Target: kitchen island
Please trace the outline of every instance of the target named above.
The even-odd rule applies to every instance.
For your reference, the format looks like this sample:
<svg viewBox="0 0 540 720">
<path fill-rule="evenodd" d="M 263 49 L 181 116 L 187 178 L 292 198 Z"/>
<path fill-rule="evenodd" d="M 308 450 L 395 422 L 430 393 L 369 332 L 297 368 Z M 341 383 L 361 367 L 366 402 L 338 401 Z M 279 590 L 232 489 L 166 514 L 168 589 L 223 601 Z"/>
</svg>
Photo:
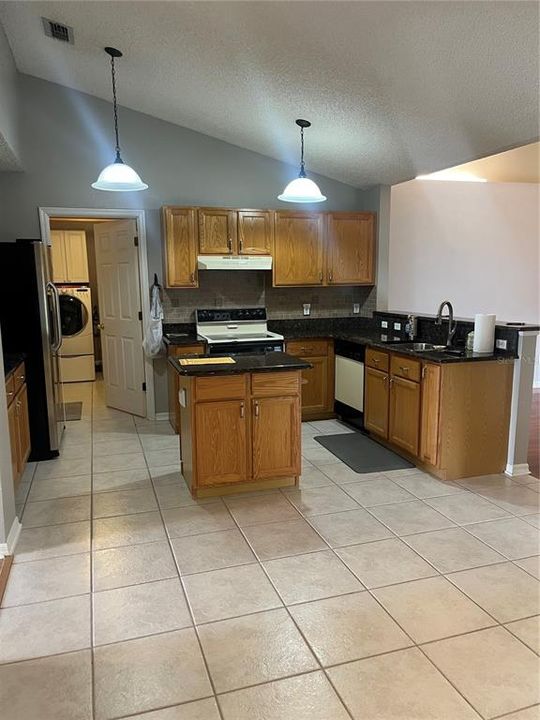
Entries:
<svg viewBox="0 0 540 720">
<path fill-rule="evenodd" d="M 301 469 L 301 372 L 309 367 L 309 363 L 281 352 L 272 352 L 252 355 L 217 356 L 213 355 L 169 357 L 169 363 L 178 375 L 178 402 L 180 410 L 180 443 L 183 475 L 194 498 L 297 485 Z"/>
</svg>

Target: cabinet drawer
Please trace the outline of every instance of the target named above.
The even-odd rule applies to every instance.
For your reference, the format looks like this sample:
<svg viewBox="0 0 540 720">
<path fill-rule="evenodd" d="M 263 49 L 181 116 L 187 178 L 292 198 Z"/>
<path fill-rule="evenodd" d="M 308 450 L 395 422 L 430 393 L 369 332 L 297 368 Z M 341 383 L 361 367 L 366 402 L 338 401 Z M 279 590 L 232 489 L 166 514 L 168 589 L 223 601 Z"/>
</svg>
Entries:
<svg viewBox="0 0 540 720">
<path fill-rule="evenodd" d="M 300 389 L 300 374 L 298 371 L 290 372 L 254 373 L 251 377 L 251 382 L 252 396 L 258 397 L 299 394 Z"/>
<path fill-rule="evenodd" d="M 198 355 L 203 354 L 205 350 L 204 343 L 195 343 L 191 345 L 167 345 L 167 355 L 170 357 L 177 357 L 187 355 Z"/>
<path fill-rule="evenodd" d="M 365 364 L 369 367 L 383 371 L 387 371 L 389 368 L 389 356 L 387 353 L 375 349 L 370 347 L 371 348 L 367 348 L 365 358 Z"/>
<path fill-rule="evenodd" d="M 412 381 L 419 382 L 421 375 L 421 363 L 417 360 L 398 355 L 392 355 L 391 360 L 391 374 L 394 376 L 401 377 Z"/>
<path fill-rule="evenodd" d="M 287 342 L 286 346 L 286 350 L 289 354 L 301 357 L 318 356 L 323 356 L 327 354 L 328 348 L 328 340 L 312 339 L 298 340 Z"/>
<path fill-rule="evenodd" d="M 243 399 L 246 395 L 248 374 L 241 375 L 225 376 L 199 377 L 195 379 L 195 399 L 197 402 L 202 401 L 216 401 L 228 399 Z"/>
<path fill-rule="evenodd" d="M 25 365 L 22 362 L 15 370 L 13 374 L 14 388 L 16 394 L 18 391 L 26 381 Z"/>
<path fill-rule="evenodd" d="M 6 381 L 6 398 L 8 407 L 14 399 L 15 395 L 15 386 L 14 373 L 12 373 Z"/>
</svg>

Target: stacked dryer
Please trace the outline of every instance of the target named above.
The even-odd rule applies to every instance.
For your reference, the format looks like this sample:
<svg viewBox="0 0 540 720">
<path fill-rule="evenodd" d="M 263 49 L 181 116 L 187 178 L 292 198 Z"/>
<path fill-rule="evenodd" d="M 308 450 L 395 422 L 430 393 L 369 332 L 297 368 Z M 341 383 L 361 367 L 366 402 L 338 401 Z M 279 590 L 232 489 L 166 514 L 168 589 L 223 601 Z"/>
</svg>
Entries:
<svg viewBox="0 0 540 720">
<path fill-rule="evenodd" d="M 58 286 L 62 335 L 62 341 L 59 353 L 62 382 L 69 382 L 91 381 L 95 380 L 95 366 L 91 293 L 90 286 Z"/>
</svg>

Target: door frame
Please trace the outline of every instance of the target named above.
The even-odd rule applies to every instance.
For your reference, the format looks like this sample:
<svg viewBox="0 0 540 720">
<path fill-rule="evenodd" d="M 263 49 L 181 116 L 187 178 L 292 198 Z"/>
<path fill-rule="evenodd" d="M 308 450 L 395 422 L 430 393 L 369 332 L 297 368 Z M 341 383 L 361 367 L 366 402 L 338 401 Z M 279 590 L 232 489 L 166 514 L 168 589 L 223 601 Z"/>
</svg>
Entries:
<svg viewBox="0 0 540 720">
<path fill-rule="evenodd" d="M 145 210 L 80 208 L 39 207 L 39 221 L 42 241 L 51 246 L 50 229 L 50 218 L 58 218 L 67 219 L 81 217 L 99 220 L 105 218 L 112 220 L 129 219 L 135 219 L 138 233 L 138 257 L 139 277 L 142 311 L 142 334 L 144 338 L 144 327 L 149 325 L 150 315 L 150 286 L 149 282 L 145 214 Z M 141 345 L 144 360 L 146 391 L 146 418 L 155 419 L 155 392 L 154 383 L 153 360 L 147 357 Z M 143 301 L 146 297 L 148 302 Z"/>
</svg>

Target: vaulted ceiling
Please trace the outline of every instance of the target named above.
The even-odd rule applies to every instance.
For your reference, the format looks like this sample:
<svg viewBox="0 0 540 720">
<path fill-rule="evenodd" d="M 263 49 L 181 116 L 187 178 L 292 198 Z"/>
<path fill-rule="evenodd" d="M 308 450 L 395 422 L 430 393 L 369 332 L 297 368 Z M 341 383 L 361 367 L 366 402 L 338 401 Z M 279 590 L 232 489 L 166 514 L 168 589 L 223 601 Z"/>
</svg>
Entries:
<svg viewBox="0 0 540 720">
<path fill-rule="evenodd" d="M 533 2 L 481 2 L 471 1 L 399 2 L 192 2 L 23 2 L 0 2 L 0 14 L 18 70 L 110 100 L 109 62 L 101 48 L 114 45 L 125 53 L 118 63 L 119 101 L 123 105 L 293 164 L 298 158 L 297 116 L 310 119 L 314 126 L 306 133 L 306 160 L 308 169 L 359 187 L 382 183 L 392 184 L 536 140 L 538 136 L 538 4 Z M 44 36 L 41 16 L 73 26 L 75 35 L 74 46 Z"/>
</svg>

